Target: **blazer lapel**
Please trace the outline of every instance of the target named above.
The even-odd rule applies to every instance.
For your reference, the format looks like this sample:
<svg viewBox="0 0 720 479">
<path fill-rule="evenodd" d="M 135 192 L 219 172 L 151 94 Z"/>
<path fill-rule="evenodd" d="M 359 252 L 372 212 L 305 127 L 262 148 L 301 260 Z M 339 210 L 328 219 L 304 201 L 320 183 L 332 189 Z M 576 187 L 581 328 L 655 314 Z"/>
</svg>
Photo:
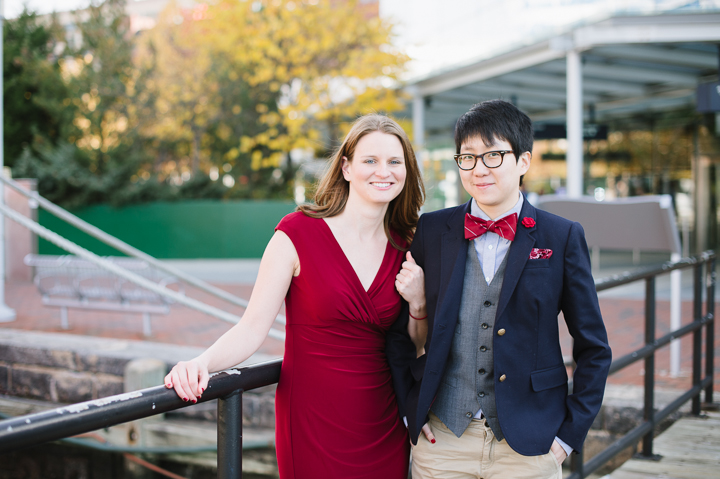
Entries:
<svg viewBox="0 0 720 479">
<path fill-rule="evenodd" d="M 518 225 L 515 238 L 510 247 L 508 253 L 506 268 L 499 300 L 496 318 L 500 318 L 512 295 L 519 280 L 519 278 L 529 258 L 530 253 L 536 241 L 535 236 L 537 225 L 528 228 L 522 225 L 522 220 L 527 217 L 535 220 L 536 214 L 535 208 L 524 198 L 523 206 L 518 219 Z"/>
<path fill-rule="evenodd" d="M 423 425 L 425 415 L 430 408 L 440 381 L 450 349 L 460 307 L 464 278 L 467 253 L 467 241 L 464 237 L 464 217 L 470 206 L 469 201 L 466 205 L 460 206 L 452 214 L 447 222 L 448 230 L 441 235 L 440 254 L 440 275 L 439 282 L 438 303 L 435 313 L 432 334 L 429 338 L 432 346 L 428 348 L 428 352 L 425 369 L 418 396 L 416 425 L 418 429 Z"/>
<path fill-rule="evenodd" d="M 448 230 L 442 234 L 441 245 L 441 255 L 440 290 L 438 296 L 438 312 L 443 311 L 445 303 L 459 303 L 462 292 L 462 285 L 464 280 L 465 264 L 467 253 L 467 242 L 464 237 L 464 216 L 469 210 L 470 204 L 469 202 L 456 209 L 447 222 Z"/>
</svg>

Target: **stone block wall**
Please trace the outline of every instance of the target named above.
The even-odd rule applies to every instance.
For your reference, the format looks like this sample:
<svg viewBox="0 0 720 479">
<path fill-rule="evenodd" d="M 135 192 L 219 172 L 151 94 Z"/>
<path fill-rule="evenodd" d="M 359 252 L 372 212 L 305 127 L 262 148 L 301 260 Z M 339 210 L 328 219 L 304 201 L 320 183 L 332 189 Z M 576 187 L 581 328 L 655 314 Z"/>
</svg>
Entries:
<svg viewBox="0 0 720 479">
<path fill-rule="evenodd" d="M 63 404 L 82 402 L 124 393 L 124 374 L 126 365 L 134 359 L 149 358 L 158 359 L 166 364 L 168 370 L 178 361 L 199 354 L 202 349 L 141 341 L 126 341 L 78 336 L 66 334 L 42 333 L 8 330 L 0 330 L 0 394 L 10 396 Z M 246 427 L 274 428 L 274 407 L 275 385 L 243 393 L 243 422 Z M 183 408 L 169 414 L 175 417 L 217 421 L 217 405 L 216 400 Z M 255 358 L 259 360 L 266 360 L 271 358 Z"/>
<path fill-rule="evenodd" d="M 16 397 L 34 399 L 62 403 L 75 403 L 123 393 L 123 372 L 124 361 L 116 357 L 113 361 L 97 361 L 97 358 L 83 356 L 80 352 L 57 350 L 29 347 L 22 347 L 0 344 L 0 393 Z"/>
</svg>

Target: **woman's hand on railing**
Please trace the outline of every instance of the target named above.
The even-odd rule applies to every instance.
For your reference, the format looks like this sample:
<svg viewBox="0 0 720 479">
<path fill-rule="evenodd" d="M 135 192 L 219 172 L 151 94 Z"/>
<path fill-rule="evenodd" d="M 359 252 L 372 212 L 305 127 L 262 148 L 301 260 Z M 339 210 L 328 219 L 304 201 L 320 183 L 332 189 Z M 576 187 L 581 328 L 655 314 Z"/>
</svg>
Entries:
<svg viewBox="0 0 720 479">
<path fill-rule="evenodd" d="M 165 386 L 169 389 L 174 388 L 179 397 L 186 401 L 196 403 L 207 387 L 209 378 L 209 371 L 206 363 L 198 357 L 188 361 L 182 361 L 175 365 L 165 378 Z"/>
</svg>

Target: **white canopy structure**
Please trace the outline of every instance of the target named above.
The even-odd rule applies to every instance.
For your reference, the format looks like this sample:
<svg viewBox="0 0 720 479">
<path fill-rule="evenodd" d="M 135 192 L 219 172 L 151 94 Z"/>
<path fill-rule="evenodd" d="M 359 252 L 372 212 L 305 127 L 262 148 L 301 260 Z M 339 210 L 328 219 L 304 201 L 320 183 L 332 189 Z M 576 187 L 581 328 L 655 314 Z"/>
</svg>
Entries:
<svg viewBox="0 0 720 479">
<path fill-rule="evenodd" d="M 582 163 L 583 105 L 593 105 L 597 121 L 605 121 L 639 112 L 654 112 L 695 106 L 697 85 L 718 80 L 720 31 L 720 12 L 681 13 L 642 16 L 616 16 L 594 23 L 576 27 L 564 34 L 484 60 L 435 73 L 409 83 L 407 88 L 413 97 L 412 112 L 415 143 L 419 147 L 432 143 L 434 138 L 451 138 L 455 122 L 471 105 L 486 99 L 503 98 L 511 101 L 530 115 L 535 123 L 566 121 L 568 146 L 567 155 L 567 192 L 570 197 L 580 197 L 583 190 Z"/>
</svg>

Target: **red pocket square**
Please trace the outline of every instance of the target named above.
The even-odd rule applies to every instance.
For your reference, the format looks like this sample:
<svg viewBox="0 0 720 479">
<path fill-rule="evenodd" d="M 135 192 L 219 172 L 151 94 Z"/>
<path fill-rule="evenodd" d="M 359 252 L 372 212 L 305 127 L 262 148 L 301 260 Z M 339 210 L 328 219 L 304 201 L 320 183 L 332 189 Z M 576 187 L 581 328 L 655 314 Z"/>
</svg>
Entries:
<svg viewBox="0 0 720 479">
<path fill-rule="evenodd" d="M 529 256 L 529 259 L 547 259 L 551 257 L 552 255 L 552 250 L 550 249 L 545 249 L 533 248 Z"/>
</svg>

